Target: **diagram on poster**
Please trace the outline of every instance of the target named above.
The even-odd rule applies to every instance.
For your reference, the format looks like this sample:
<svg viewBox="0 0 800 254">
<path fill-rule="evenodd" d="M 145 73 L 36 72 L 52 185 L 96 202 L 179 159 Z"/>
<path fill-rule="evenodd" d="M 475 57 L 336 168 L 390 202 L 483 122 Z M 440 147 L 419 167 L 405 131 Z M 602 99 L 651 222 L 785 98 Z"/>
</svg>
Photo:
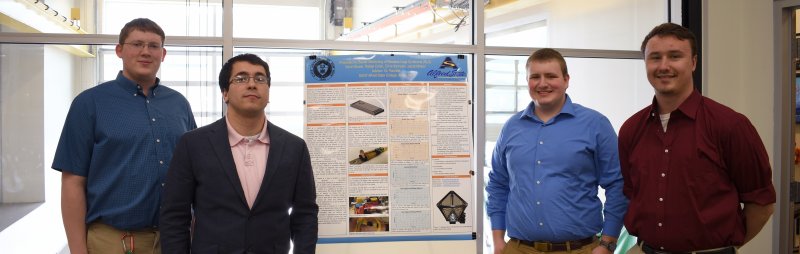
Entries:
<svg viewBox="0 0 800 254">
<path fill-rule="evenodd" d="M 463 198 L 454 191 L 450 191 L 437 203 L 437 207 L 441 212 L 444 218 L 448 223 L 453 224 L 459 223 L 464 224 L 466 221 L 466 208 L 469 204 Z"/>
<path fill-rule="evenodd" d="M 435 56 L 350 55 L 346 56 L 311 56 L 306 59 L 305 112 L 305 140 L 309 147 L 318 195 L 320 243 L 441 239 L 472 239 L 475 221 L 473 202 L 472 121 L 471 88 L 468 81 L 468 63 L 465 57 L 455 55 Z"/>
</svg>

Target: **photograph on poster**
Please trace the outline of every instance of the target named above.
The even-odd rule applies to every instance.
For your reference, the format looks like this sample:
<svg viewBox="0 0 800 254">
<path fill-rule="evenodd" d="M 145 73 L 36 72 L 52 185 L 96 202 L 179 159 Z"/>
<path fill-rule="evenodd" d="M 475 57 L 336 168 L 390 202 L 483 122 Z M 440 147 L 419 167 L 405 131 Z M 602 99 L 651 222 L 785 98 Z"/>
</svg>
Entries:
<svg viewBox="0 0 800 254">
<path fill-rule="evenodd" d="M 349 218 L 349 232 L 389 232 L 389 217 L 387 216 L 385 217 L 353 217 Z"/>
<path fill-rule="evenodd" d="M 373 148 L 375 147 L 351 148 L 349 151 L 348 156 L 349 160 L 349 164 L 353 165 L 364 164 L 388 164 L 388 153 L 387 155 L 388 147 L 383 145 L 382 147 Z"/>
<path fill-rule="evenodd" d="M 358 100 L 350 104 L 350 106 L 361 111 L 369 114 L 374 116 L 384 112 L 384 109 L 369 103 L 365 102 L 361 100 Z"/>
<path fill-rule="evenodd" d="M 359 98 L 349 102 L 348 113 L 351 118 L 355 117 L 357 121 L 358 120 L 381 119 L 385 119 L 386 109 L 386 103 L 380 99 L 370 98 Z"/>
<path fill-rule="evenodd" d="M 461 196 L 454 191 L 450 190 L 436 205 L 437 207 L 446 221 L 451 224 L 455 224 L 457 223 L 464 224 L 466 221 L 466 208 L 468 204 Z"/>
<path fill-rule="evenodd" d="M 349 197 L 349 210 L 351 215 L 362 214 L 389 214 L 389 203 L 388 196 L 360 196 L 356 197 Z"/>
</svg>

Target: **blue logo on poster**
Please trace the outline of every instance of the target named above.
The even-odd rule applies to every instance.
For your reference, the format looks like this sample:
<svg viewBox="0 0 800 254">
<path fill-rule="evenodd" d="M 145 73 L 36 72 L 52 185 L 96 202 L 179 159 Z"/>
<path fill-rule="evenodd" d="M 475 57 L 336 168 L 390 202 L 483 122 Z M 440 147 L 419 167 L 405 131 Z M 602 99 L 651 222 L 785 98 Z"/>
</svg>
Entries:
<svg viewBox="0 0 800 254">
<path fill-rule="evenodd" d="M 458 69 L 457 65 L 454 63 L 450 57 L 446 57 L 439 67 L 441 69 L 447 68 Z"/>
<path fill-rule="evenodd" d="M 322 57 L 317 57 L 311 65 L 310 72 L 312 77 L 316 79 L 321 81 L 329 79 L 333 75 L 335 71 L 335 67 L 333 63 L 329 59 Z"/>
<path fill-rule="evenodd" d="M 458 67 L 451 57 L 446 57 L 440 65 L 438 69 L 431 69 L 427 72 L 427 76 L 436 79 L 440 78 L 453 79 L 458 79 L 466 77 L 467 73 L 459 68 Z"/>
</svg>

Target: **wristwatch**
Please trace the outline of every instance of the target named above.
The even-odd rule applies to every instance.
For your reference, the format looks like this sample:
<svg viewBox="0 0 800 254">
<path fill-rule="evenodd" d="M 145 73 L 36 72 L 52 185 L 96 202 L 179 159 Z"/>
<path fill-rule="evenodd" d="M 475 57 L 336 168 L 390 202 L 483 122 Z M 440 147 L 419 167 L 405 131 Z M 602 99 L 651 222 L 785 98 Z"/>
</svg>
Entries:
<svg viewBox="0 0 800 254">
<path fill-rule="evenodd" d="M 616 243 L 612 242 L 608 242 L 601 239 L 599 242 L 599 245 L 604 247 L 611 251 L 612 252 L 614 252 L 616 247 Z"/>
</svg>

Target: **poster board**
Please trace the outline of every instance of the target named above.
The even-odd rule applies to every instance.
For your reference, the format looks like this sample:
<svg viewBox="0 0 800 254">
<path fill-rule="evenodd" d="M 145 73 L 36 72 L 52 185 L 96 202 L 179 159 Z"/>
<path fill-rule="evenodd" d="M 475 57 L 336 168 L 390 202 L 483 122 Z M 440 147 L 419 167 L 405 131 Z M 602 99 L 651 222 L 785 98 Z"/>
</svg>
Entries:
<svg viewBox="0 0 800 254">
<path fill-rule="evenodd" d="M 451 240 L 473 240 L 476 221 L 474 193 L 471 87 L 468 81 L 468 64 L 464 56 L 456 55 L 424 56 L 414 55 L 348 55 L 344 56 L 308 56 L 305 62 L 305 81 L 304 136 L 310 152 L 316 183 L 319 212 L 319 243 Z"/>
</svg>

